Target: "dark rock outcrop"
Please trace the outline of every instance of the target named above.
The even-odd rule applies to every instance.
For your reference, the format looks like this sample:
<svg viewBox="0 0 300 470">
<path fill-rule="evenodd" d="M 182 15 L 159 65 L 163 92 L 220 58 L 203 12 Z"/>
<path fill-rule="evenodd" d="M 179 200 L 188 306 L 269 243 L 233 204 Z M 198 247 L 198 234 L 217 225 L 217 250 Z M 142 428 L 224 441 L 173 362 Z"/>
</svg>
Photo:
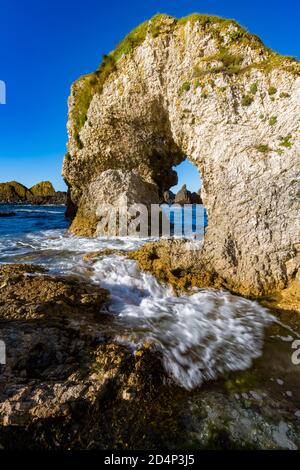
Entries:
<svg viewBox="0 0 300 470">
<path fill-rule="evenodd" d="M 11 182 L 0 183 L 0 201 L 3 202 L 21 202 L 25 200 L 27 200 L 27 198 L 31 196 L 30 190 L 28 188 L 21 184 L 15 181 L 9 181 Z"/>
<path fill-rule="evenodd" d="M 190 192 L 187 188 L 185 184 L 184 184 L 180 190 L 177 193 L 175 197 L 174 202 L 176 204 L 182 205 L 187 204 L 202 204 L 202 202 L 201 198 L 199 194 L 195 192 Z"/>
<path fill-rule="evenodd" d="M 164 190 L 163 196 L 162 203 L 166 203 L 170 205 L 174 203 L 175 199 L 175 194 L 170 190 L 166 190 L 165 192 Z"/>
<path fill-rule="evenodd" d="M 32 195 L 37 197 L 40 196 L 55 196 L 55 190 L 51 182 L 47 181 L 42 182 L 38 183 L 30 188 L 30 193 L 31 191 Z"/>
<path fill-rule="evenodd" d="M 3 211 L 5 212 L 0 212 L 0 217 L 11 217 L 16 215 L 16 213 L 11 211 L 10 212 L 8 211 Z"/>
</svg>

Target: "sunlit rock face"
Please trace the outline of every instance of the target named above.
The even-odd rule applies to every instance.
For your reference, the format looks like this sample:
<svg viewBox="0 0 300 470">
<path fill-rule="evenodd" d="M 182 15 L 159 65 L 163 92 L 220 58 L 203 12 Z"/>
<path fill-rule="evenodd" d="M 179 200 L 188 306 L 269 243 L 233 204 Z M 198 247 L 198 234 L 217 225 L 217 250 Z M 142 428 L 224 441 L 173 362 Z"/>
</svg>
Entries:
<svg viewBox="0 0 300 470">
<path fill-rule="evenodd" d="M 97 72 L 81 78 L 73 84 L 69 100 L 68 151 L 64 161 L 63 174 L 69 186 L 70 202 L 75 215 L 71 228 L 74 233 L 93 236 L 96 232 L 97 220 L 96 212 L 100 197 L 88 198 L 104 171 L 111 170 L 131 171 L 157 191 L 149 191 L 147 203 L 156 202 L 176 181 L 172 166 L 178 164 L 187 156 L 201 171 L 203 183 L 201 196 L 208 213 L 209 224 L 203 249 L 198 255 L 222 277 L 230 279 L 240 293 L 260 294 L 281 288 L 299 272 L 300 228 L 300 184 L 299 130 L 300 118 L 300 62 L 278 55 L 265 47 L 258 38 L 249 34 L 233 21 L 198 14 L 179 20 L 163 15 L 158 15 L 135 30 L 107 57 Z M 112 191 L 103 194 L 103 203 L 115 199 L 119 191 L 116 185 Z M 140 202 L 137 190 L 135 202 Z"/>
</svg>

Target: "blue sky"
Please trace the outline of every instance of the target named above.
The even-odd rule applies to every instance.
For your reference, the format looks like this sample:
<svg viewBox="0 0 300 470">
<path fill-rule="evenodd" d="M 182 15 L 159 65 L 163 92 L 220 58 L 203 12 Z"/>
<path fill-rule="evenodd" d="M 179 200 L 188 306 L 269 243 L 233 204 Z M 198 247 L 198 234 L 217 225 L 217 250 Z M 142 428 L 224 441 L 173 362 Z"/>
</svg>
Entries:
<svg viewBox="0 0 300 470">
<path fill-rule="evenodd" d="M 96 0 L 0 0 L 1 27 L 0 32 L 0 79 L 7 83 L 7 105 L 0 105 L 0 181 L 15 179 L 29 186 L 40 180 L 50 179 L 58 189 L 64 189 L 64 184 L 60 175 L 63 156 L 66 150 L 66 140 L 67 100 L 71 83 L 80 76 L 97 69 L 103 54 L 109 52 L 135 26 L 158 12 L 167 13 L 179 17 L 195 12 L 213 14 L 236 19 L 250 31 L 260 36 L 267 45 L 283 54 L 299 57 L 299 22 L 300 0 L 253 0 L 249 1 L 233 0 L 111 0 L 107 2 Z M 200 187 L 196 171 L 190 172 L 188 163 L 182 163 L 179 186 L 189 177 L 189 185 L 193 191 Z"/>
</svg>

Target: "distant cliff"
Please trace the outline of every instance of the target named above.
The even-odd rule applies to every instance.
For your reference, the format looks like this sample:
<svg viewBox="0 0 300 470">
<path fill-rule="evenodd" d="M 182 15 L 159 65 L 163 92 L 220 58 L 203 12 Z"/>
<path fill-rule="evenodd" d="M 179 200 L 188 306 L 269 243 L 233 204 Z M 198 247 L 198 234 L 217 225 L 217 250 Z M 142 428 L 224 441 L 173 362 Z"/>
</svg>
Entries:
<svg viewBox="0 0 300 470">
<path fill-rule="evenodd" d="M 9 181 L 11 182 L 0 183 L 0 203 L 26 203 L 39 205 L 46 204 L 66 204 L 66 193 L 60 191 L 56 192 L 51 182 L 47 181 L 40 182 L 30 188 L 28 188 L 20 183 L 13 181 Z"/>
</svg>

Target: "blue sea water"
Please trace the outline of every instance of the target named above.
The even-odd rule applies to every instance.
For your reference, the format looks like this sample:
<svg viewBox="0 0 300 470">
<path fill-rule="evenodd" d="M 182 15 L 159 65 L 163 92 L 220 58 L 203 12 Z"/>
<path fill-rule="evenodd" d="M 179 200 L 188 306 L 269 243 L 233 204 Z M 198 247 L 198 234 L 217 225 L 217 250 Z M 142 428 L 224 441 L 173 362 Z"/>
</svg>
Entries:
<svg viewBox="0 0 300 470">
<path fill-rule="evenodd" d="M 15 212 L 17 216 L 9 217 L 2 217 L 0 220 L 0 238 L 7 238 L 18 237 L 25 234 L 40 231 L 51 229 L 62 229 L 67 228 L 68 223 L 64 216 L 65 210 L 65 206 L 42 206 L 20 205 L 0 205 L 0 212 Z"/>
</svg>

